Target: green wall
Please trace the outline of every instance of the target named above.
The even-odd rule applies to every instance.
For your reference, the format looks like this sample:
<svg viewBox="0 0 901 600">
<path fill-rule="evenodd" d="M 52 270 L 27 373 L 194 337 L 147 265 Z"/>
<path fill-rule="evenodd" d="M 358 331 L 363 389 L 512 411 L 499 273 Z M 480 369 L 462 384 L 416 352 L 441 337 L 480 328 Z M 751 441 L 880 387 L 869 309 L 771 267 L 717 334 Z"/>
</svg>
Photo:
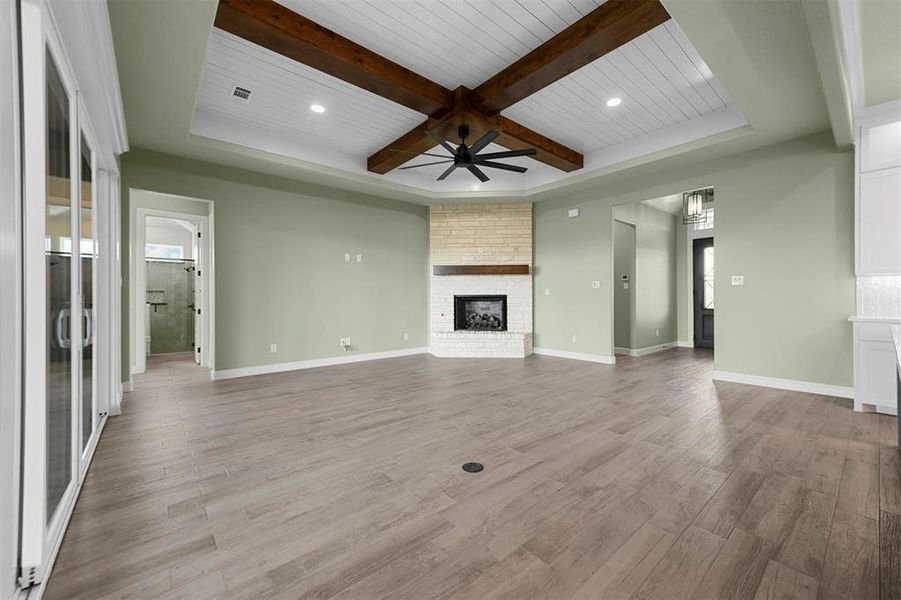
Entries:
<svg viewBox="0 0 901 600">
<path fill-rule="evenodd" d="M 550 198 L 534 204 L 535 267 L 535 347 L 612 356 L 612 205 L 664 196 L 710 185 L 716 188 L 717 299 L 715 365 L 719 370 L 845 386 L 852 385 L 852 349 L 850 325 L 844 320 L 854 311 L 853 153 L 836 151 L 830 134 L 825 132 L 773 146 L 635 179 L 625 179 L 575 195 Z M 745 286 L 730 286 L 731 274 L 745 275 Z M 566 208 L 580 207 L 579 218 L 567 218 Z M 601 289 L 592 289 L 591 280 L 600 280 Z M 545 296 L 543 288 L 554 290 Z"/>
<path fill-rule="evenodd" d="M 634 294 L 634 312 L 631 325 L 631 344 L 625 347 L 640 349 L 675 342 L 677 329 L 676 296 L 676 245 L 677 225 L 675 216 L 640 202 L 634 202 L 613 207 L 615 219 L 635 226 L 634 252 L 635 256 L 634 277 L 629 290 Z M 622 289 L 619 273 L 614 273 L 614 285 Z"/>
<path fill-rule="evenodd" d="M 123 249 L 128 249 L 129 215 L 129 188 L 213 200 L 215 241 L 216 370 L 312 359 L 340 355 L 339 337 L 352 337 L 352 352 L 366 353 L 427 346 L 427 207 L 383 199 L 142 150 L 133 150 L 122 158 L 122 219 Z M 123 375 L 128 380 L 128 261 L 123 259 Z M 363 254 L 363 262 L 344 262 L 344 252 Z M 278 354 L 269 353 L 270 342 L 278 344 Z"/>
</svg>

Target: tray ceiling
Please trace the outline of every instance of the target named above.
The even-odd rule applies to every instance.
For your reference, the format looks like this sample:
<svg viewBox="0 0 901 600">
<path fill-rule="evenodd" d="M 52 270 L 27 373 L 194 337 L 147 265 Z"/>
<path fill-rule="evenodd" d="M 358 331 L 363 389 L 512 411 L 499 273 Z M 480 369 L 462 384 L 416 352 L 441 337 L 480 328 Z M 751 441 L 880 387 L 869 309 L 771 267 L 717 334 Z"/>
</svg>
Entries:
<svg viewBox="0 0 901 600">
<path fill-rule="evenodd" d="M 585 154 L 585 169 L 568 174 L 528 158 L 514 162 L 530 168 L 526 175 L 490 171 L 492 181 L 480 187 L 467 172 L 436 183 L 441 166 L 369 176 L 433 191 L 523 190 L 729 130 L 747 123 L 675 20 L 670 20 L 503 111 L 503 115 Z M 193 134 L 356 173 L 366 173 L 366 157 L 425 120 L 424 115 L 215 28 L 210 37 L 191 128 Z M 448 88 L 464 85 L 473 88 L 604 3 L 596 0 L 486 0 L 464 2 L 457 0 L 280 0 L 282 5 Z M 251 90 L 251 99 L 245 103 L 230 96 L 235 84 Z M 623 100 L 619 106 L 608 108 L 605 101 L 616 96 Z M 320 104 L 327 109 L 322 115 L 311 112 L 310 104 Z M 428 156 L 409 163 L 439 160 Z"/>
</svg>

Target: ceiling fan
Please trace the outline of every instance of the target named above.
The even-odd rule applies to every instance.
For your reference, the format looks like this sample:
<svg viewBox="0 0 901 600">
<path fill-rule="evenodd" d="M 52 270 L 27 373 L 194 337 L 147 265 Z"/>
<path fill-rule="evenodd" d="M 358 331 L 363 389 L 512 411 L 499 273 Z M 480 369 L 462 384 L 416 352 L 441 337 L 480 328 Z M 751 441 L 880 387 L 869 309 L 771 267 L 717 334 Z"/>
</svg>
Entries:
<svg viewBox="0 0 901 600">
<path fill-rule="evenodd" d="M 494 159 L 499 159 L 535 155 L 537 151 L 533 148 L 478 154 L 483 150 L 500 135 L 496 130 L 490 130 L 471 146 L 467 146 L 465 141 L 469 134 L 469 127 L 465 125 L 460 125 L 457 132 L 462 142 L 456 149 L 433 130 L 426 132 L 446 150 L 451 153 L 451 157 L 427 152 L 418 154 L 444 158 L 444 160 L 401 167 L 402 170 L 424 167 L 440 164 L 453 163 L 438 177 L 437 181 L 445 180 L 456 168 L 466 168 L 482 182 L 486 182 L 490 179 L 479 167 L 483 167 L 523 173 L 528 169 L 524 167 L 496 162 Z"/>
</svg>

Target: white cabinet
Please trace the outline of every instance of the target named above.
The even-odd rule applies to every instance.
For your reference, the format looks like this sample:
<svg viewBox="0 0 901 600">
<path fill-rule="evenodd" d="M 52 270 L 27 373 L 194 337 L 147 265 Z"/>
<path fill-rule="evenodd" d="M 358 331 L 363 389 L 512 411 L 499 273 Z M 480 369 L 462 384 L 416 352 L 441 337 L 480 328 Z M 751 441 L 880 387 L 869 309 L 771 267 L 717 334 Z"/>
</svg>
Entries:
<svg viewBox="0 0 901 600">
<path fill-rule="evenodd" d="M 855 321 L 854 327 L 855 357 L 854 361 L 855 401 L 855 410 L 874 410 L 885 413 L 897 414 L 898 402 L 898 393 L 895 350 L 888 322 Z"/>
<path fill-rule="evenodd" d="M 879 170 L 861 173 L 859 177 L 858 218 L 858 275 L 901 274 L 901 166 Z"/>
</svg>

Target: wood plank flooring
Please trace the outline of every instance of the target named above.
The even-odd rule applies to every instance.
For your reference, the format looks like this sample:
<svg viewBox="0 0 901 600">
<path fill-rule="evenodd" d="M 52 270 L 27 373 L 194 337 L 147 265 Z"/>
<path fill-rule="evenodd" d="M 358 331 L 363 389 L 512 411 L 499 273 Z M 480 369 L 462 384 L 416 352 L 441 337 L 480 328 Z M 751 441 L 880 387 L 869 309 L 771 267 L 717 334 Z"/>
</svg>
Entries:
<svg viewBox="0 0 901 600">
<path fill-rule="evenodd" d="M 548 357 L 481 360 L 418 356 L 216 382 L 192 363 L 153 358 L 125 401 L 123 415 L 109 420 L 46 591 L 49 599 L 175 598 L 464 599 L 901 598 L 901 455 L 894 449 L 894 418 L 852 412 L 847 400 L 712 381 L 712 355 L 702 351 L 674 349 L 640 358 L 620 357 L 615 367 Z M 471 459 L 486 464 L 481 474 L 464 473 L 460 466 Z"/>
</svg>

